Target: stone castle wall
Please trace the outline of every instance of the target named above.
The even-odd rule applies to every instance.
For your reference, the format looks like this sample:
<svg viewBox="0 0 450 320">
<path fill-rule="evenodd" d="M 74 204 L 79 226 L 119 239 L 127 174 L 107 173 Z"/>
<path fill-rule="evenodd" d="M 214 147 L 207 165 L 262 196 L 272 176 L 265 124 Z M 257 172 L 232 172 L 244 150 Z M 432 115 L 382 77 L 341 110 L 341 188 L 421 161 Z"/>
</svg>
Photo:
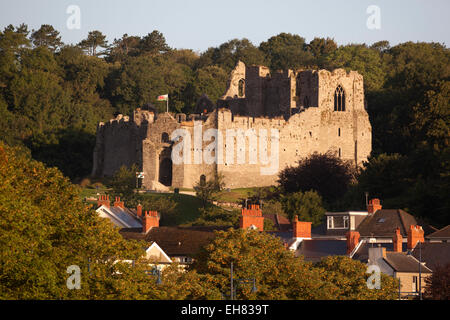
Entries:
<svg viewBox="0 0 450 320">
<path fill-rule="evenodd" d="M 371 127 L 364 103 L 363 78 L 356 72 L 339 69 L 330 72 L 325 70 L 287 71 L 271 73 L 268 68 L 256 66 L 247 67 L 241 61 L 232 72 L 226 93 L 217 103 L 218 109 L 205 115 L 191 115 L 187 121 L 185 115 L 174 115 L 167 113 L 156 115 L 152 112 L 138 109 L 134 113 L 131 121 L 121 115 L 107 123 L 99 125 L 95 150 L 93 175 L 111 175 L 122 165 L 138 164 L 145 173 L 143 185 L 148 188 L 152 187 L 152 182 L 167 178 L 171 152 L 179 143 L 170 141 L 170 136 L 176 129 L 185 129 L 191 138 L 190 164 L 172 164 L 170 185 L 174 187 L 183 187 L 190 188 L 200 180 L 200 176 L 204 175 L 209 178 L 216 172 L 224 174 L 226 186 L 230 188 L 272 185 L 276 183 L 278 171 L 295 164 L 297 160 L 316 152 L 324 153 L 331 151 L 345 160 L 349 160 L 359 165 L 368 157 L 371 151 Z M 260 129 L 268 130 L 275 129 L 279 132 L 278 165 L 276 172 L 262 175 L 261 170 L 267 169 L 270 164 L 261 164 L 260 154 L 263 152 L 270 156 L 272 148 L 270 141 L 266 147 L 260 145 Z M 213 140 L 194 145 L 195 132 L 203 134 L 210 128 L 218 129 L 223 137 L 219 147 L 223 154 L 216 150 L 216 156 L 220 161 L 210 164 L 195 162 L 207 148 Z M 249 150 L 251 144 L 249 138 L 245 138 L 244 163 L 238 163 L 237 154 L 244 151 L 238 148 L 236 139 L 226 138 L 229 130 L 240 133 L 254 131 L 258 140 L 253 150 Z M 345 111 L 334 111 L 334 93 L 339 84 L 345 92 Z M 227 157 L 226 150 L 233 142 L 233 160 Z M 257 160 L 255 164 L 251 161 L 256 154 Z"/>
</svg>

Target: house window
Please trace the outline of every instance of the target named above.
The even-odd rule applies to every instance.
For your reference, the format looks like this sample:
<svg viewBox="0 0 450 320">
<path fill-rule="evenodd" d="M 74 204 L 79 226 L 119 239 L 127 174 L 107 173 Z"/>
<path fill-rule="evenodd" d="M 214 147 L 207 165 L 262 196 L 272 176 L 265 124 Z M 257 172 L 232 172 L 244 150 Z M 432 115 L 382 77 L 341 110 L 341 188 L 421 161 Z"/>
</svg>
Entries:
<svg viewBox="0 0 450 320">
<path fill-rule="evenodd" d="M 349 227 L 349 217 L 347 216 L 328 216 L 327 219 L 328 229 L 348 229 Z"/>
<path fill-rule="evenodd" d="M 335 91 L 334 98 L 334 111 L 345 111 L 345 93 L 343 89 L 339 84 Z"/>
<path fill-rule="evenodd" d="M 418 283 L 418 278 L 417 276 L 413 276 L 412 286 L 412 290 L 413 292 L 417 292 L 419 291 L 418 286 L 419 288 Z"/>
</svg>

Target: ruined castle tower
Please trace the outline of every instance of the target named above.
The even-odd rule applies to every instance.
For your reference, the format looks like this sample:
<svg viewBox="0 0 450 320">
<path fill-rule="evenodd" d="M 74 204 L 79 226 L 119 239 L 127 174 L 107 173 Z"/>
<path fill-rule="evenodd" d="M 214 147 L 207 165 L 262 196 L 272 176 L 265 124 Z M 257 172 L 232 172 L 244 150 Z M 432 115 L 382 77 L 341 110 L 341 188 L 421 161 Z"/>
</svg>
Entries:
<svg viewBox="0 0 450 320">
<path fill-rule="evenodd" d="M 143 186 L 150 189 L 166 186 L 190 188 L 200 180 L 211 176 L 217 171 L 224 175 L 226 186 L 231 188 L 272 185 L 276 183 L 278 172 L 289 165 L 294 165 L 298 159 L 316 152 L 324 153 L 330 151 L 345 160 L 349 160 L 360 166 L 371 153 L 371 127 L 364 103 L 363 77 L 358 72 L 338 69 L 331 72 L 326 70 L 308 70 L 271 72 L 266 66 L 247 66 L 240 61 L 231 74 L 226 92 L 217 103 L 217 108 L 205 114 L 194 114 L 187 117 L 183 114 L 156 114 L 152 111 L 136 109 L 131 119 L 120 115 L 106 123 L 100 123 L 97 132 L 97 141 L 94 153 L 93 175 L 110 176 L 122 165 L 136 164 L 145 174 Z M 174 150 L 183 158 L 183 162 L 175 161 L 171 156 Z M 189 147 L 180 148 L 180 142 L 189 142 Z M 275 135 L 279 138 L 277 143 L 273 143 Z M 215 161 L 207 161 L 213 156 Z M 275 154 L 277 159 L 271 157 Z"/>
</svg>

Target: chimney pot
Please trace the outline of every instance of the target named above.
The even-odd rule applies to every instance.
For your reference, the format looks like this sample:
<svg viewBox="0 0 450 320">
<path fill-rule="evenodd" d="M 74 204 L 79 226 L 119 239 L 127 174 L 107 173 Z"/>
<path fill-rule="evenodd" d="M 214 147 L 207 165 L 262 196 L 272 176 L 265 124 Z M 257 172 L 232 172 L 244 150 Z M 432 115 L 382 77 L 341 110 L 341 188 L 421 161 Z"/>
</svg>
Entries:
<svg viewBox="0 0 450 320">
<path fill-rule="evenodd" d="M 369 203 L 367 207 L 368 214 L 372 214 L 376 212 L 377 211 L 382 209 L 382 205 L 380 204 L 380 200 L 376 198 L 374 199 L 369 200 Z"/>
</svg>

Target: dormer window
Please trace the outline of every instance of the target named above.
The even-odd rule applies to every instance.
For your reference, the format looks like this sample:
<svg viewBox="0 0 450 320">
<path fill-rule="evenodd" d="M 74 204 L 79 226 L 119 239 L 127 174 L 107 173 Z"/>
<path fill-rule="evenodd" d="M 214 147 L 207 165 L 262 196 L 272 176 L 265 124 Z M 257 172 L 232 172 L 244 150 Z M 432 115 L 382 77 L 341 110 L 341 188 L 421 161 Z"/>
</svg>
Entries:
<svg viewBox="0 0 450 320">
<path fill-rule="evenodd" d="M 328 216 L 327 219 L 327 223 L 328 229 L 348 229 L 349 227 L 349 217 L 347 216 Z"/>
</svg>

